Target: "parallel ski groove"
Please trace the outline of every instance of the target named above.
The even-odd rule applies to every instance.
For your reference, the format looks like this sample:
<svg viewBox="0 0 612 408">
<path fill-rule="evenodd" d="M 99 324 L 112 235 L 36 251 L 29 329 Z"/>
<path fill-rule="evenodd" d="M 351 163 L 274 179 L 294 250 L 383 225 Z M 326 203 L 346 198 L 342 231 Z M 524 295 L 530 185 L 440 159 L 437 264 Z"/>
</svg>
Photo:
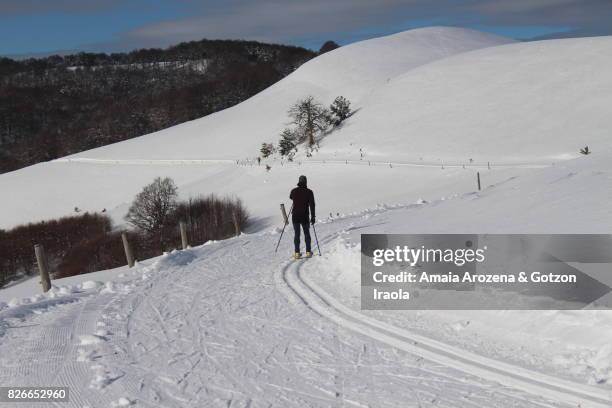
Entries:
<svg viewBox="0 0 612 408">
<path fill-rule="evenodd" d="M 298 297 L 315 312 L 346 328 L 427 359 L 479 377 L 491 379 L 509 387 L 521 389 L 535 395 L 541 395 L 551 400 L 582 407 L 605 408 L 612 406 L 612 398 L 608 391 L 556 378 L 482 357 L 476 359 L 458 355 L 441 343 L 418 336 L 383 322 L 378 321 L 346 307 L 326 293 L 313 282 L 301 275 L 302 262 L 298 263 L 289 263 L 283 270 L 283 280 Z M 464 352 L 465 356 L 473 353 Z"/>
</svg>

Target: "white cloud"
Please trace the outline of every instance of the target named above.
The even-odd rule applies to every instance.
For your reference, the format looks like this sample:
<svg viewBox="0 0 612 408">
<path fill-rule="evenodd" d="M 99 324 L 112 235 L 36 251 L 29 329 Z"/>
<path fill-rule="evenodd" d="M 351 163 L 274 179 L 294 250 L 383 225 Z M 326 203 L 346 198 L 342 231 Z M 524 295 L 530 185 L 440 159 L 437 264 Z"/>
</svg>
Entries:
<svg viewBox="0 0 612 408">
<path fill-rule="evenodd" d="M 0 3 L 0 14 L 3 16 L 21 14 L 55 12 L 92 12 L 111 9 L 126 2 L 122 0 L 34 0 L 2 0 Z"/>
<path fill-rule="evenodd" d="M 423 2 L 419 0 L 345 0 L 325 1 L 321 0 L 301 1 L 288 1 L 266 0 L 257 2 L 247 1 L 233 1 L 225 8 L 202 9 L 202 14 L 193 17 L 171 21 L 167 21 L 146 25 L 126 33 L 124 39 L 131 42 L 156 43 L 162 42 L 168 44 L 186 40 L 205 38 L 251 39 L 263 41 L 286 42 L 296 38 L 318 37 L 322 34 L 359 29 L 370 26 L 384 25 L 392 21 L 400 21 L 406 17 L 395 12 L 401 9 L 418 5 Z"/>
</svg>

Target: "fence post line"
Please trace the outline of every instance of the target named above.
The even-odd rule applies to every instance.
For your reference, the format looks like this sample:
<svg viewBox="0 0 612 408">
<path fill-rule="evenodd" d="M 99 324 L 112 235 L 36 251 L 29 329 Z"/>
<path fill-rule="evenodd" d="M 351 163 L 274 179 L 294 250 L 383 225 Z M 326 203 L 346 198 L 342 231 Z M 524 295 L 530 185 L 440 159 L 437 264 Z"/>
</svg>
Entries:
<svg viewBox="0 0 612 408">
<path fill-rule="evenodd" d="M 34 246 L 36 258 L 39 270 L 43 292 L 47 292 L 51 287 L 51 285 L 48 268 L 48 261 L 45 254 L 44 248 L 42 244 L 37 244 Z"/>
<path fill-rule="evenodd" d="M 481 173 L 477 172 L 477 183 L 479 192 L 481 189 L 481 185 L 480 174 Z"/>
<path fill-rule="evenodd" d="M 285 224 L 288 224 L 288 218 L 284 204 L 285 203 L 281 203 L 280 206 L 283 218 Z"/>
<path fill-rule="evenodd" d="M 134 258 L 128 239 L 127 234 L 126 232 L 122 232 L 122 239 L 126 258 L 128 265 L 129 269 L 133 267 L 135 262 Z"/>
<path fill-rule="evenodd" d="M 238 215 L 236 211 L 233 211 L 232 213 L 232 217 L 235 229 L 235 233 L 238 237 L 241 233 Z"/>
<path fill-rule="evenodd" d="M 183 250 L 188 248 L 189 244 L 188 242 L 187 231 L 187 227 L 185 222 L 180 220 L 179 225 L 181 238 L 182 248 Z"/>
</svg>

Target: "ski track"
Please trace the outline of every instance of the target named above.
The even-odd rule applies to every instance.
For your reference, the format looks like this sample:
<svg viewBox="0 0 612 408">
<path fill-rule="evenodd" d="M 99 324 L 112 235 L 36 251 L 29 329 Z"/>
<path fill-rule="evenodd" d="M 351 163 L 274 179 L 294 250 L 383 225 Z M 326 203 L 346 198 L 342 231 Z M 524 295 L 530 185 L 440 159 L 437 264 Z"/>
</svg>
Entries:
<svg viewBox="0 0 612 408">
<path fill-rule="evenodd" d="M 612 403 L 612 393 L 608 390 L 571 382 L 531 371 L 526 369 L 490 359 L 452 347 L 428 338 L 412 334 L 407 331 L 364 315 L 345 306 L 329 295 L 313 281 L 307 278 L 302 269 L 304 262 L 293 263 L 289 263 L 283 270 L 285 282 L 303 302 L 318 313 L 341 326 L 438 363 L 484 378 L 490 378 L 502 384 L 546 397 L 553 401 L 566 402 L 579 407 L 610 407 Z M 329 243 L 334 236 L 325 238 L 324 243 Z M 354 229 L 350 226 L 347 230 Z"/>
<path fill-rule="evenodd" d="M 427 348 L 395 329 L 355 312 L 351 313 L 325 296 L 315 284 L 304 277 L 303 267 L 308 261 L 289 262 L 274 255 L 271 244 L 279 234 L 245 235 L 219 243 L 173 253 L 160 258 L 151 266 L 137 266 L 143 273 L 127 290 L 83 296 L 74 302 L 51 307 L 46 311 L 23 317 L 6 318 L 9 328 L 0 340 L 0 382 L 4 385 L 65 385 L 70 387 L 70 404 L 36 404 L 42 407 L 110 407 L 122 396 L 138 407 L 419 407 L 576 407 L 575 399 L 547 398 L 550 390 L 534 379 L 521 378 L 532 385 L 526 392 L 519 381 L 502 386 L 498 378 L 467 369 L 440 350 L 440 355 L 427 358 Z M 348 229 L 355 228 L 354 216 L 320 225 L 319 234 L 322 244 L 327 244 Z M 582 408 L 603 406 L 594 399 L 583 402 Z M 290 253 L 290 240 L 286 238 L 279 253 Z M 81 345 L 80 336 L 86 336 L 97 341 Z M 2 404 L 8 407 L 23 407 L 23 404 Z M 485 367 L 490 373 L 495 374 L 495 368 Z"/>
<path fill-rule="evenodd" d="M 324 164 L 337 165 L 384 166 L 432 168 L 468 168 L 481 169 L 494 168 L 498 169 L 507 168 L 518 168 L 533 169 L 549 167 L 552 163 L 494 163 L 489 165 L 488 163 L 463 163 L 462 161 L 433 163 L 429 162 L 405 162 L 374 160 L 343 160 L 335 159 L 325 160 L 307 159 L 305 160 L 295 160 L 294 162 L 284 161 L 284 165 L 288 165 L 300 166 L 306 164 Z M 103 159 L 93 158 L 77 157 L 75 158 L 62 158 L 53 160 L 52 163 L 73 163 L 96 164 L 121 165 L 205 165 L 216 164 L 247 165 L 255 165 L 256 161 L 251 159 L 241 160 L 222 159 Z M 270 161 L 264 160 L 260 165 L 264 165 Z"/>
</svg>

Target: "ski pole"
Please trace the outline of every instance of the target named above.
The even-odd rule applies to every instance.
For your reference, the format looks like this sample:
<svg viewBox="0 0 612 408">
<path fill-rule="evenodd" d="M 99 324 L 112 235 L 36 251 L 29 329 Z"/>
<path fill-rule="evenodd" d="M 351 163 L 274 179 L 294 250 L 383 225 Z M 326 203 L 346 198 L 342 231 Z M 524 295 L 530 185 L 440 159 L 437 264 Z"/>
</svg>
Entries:
<svg viewBox="0 0 612 408">
<path fill-rule="evenodd" d="M 284 233 L 285 227 L 287 226 L 288 222 L 289 221 L 285 222 L 280 236 L 275 249 L 275 254 L 277 251 L 279 246 L 282 239 L 282 237 Z M 292 205 L 288 215 L 287 217 L 289 217 L 291 214 L 293 207 L 293 205 Z"/>
<path fill-rule="evenodd" d="M 312 224 L 314 233 L 317 246 L 319 252 L 319 256 L 321 256 L 321 252 L 319 244 L 317 235 L 316 230 L 314 223 Z"/>
</svg>

